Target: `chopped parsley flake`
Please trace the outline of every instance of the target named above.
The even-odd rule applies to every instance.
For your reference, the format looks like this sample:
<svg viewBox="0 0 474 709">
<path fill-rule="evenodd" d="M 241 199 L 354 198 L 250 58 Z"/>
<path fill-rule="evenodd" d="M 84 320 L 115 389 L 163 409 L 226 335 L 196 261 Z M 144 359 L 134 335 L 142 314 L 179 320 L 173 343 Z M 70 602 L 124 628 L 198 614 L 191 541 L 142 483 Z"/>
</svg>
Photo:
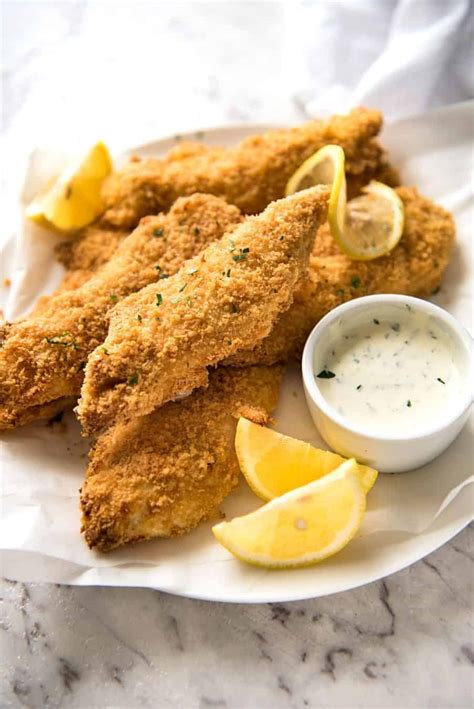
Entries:
<svg viewBox="0 0 474 709">
<path fill-rule="evenodd" d="M 374 318 L 373 321 L 374 324 L 379 325 L 380 325 L 380 321 L 378 319 Z"/>
<path fill-rule="evenodd" d="M 352 288 L 356 289 L 360 287 L 361 283 L 360 278 L 356 276 L 353 276 L 351 279 L 351 284 Z"/>
<path fill-rule="evenodd" d="M 118 296 L 115 294 L 110 294 L 110 299 L 113 303 L 117 303 L 118 301 Z"/>
<path fill-rule="evenodd" d="M 163 237 L 164 233 L 164 232 L 163 228 L 157 228 L 153 230 L 153 236 L 159 238 L 159 237 Z"/>
<path fill-rule="evenodd" d="M 412 405 L 411 400 L 408 400 L 406 405 L 408 406 L 406 407 L 411 407 Z"/>
<path fill-rule="evenodd" d="M 279 237 L 280 242 L 281 241 L 285 239 L 285 236 L 283 235 Z"/>
<path fill-rule="evenodd" d="M 229 278 L 231 274 L 231 269 L 228 269 L 226 273 L 226 276 Z"/>
<path fill-rule="evenodd" d="M 187 285 L 188 284 L 184 284 L 179 288 L 178 292 L 183 292 Z"/>
<path fill-rule="evenodd" d="M 137 320 L 140 322 L 142 322 L 143 319 L 141 315 L 139 314 L 137 314 Z"/>
<path fill-rule="evenodd" d="M 360 384 L 355 388 L 358 390 L 360 390 L 362 387 L 362 385 Z"/>
<path fill-rule="evenodd" d="M 69 332 L 65 332 L 51 337 L 45 337 L 45 340 L 48 344 L 61 346 L 66 347 L 71 347 L 75 350 L 81 349 Z M 68 337 L 72 339 L 63 339 Z"/>
<path fill-rule="evenodd" d="M 239 254 L 235 255 L 232 256 L 233 260 L 236 262 L 242 261 L 246 259 L 248 254 L 250 250 L 247 246 L 246 248 L 240 249 L 239 250 Z"/>
<path fill-rule="evenodd" d="M 438 381 L 443 384 L 445 384 L 445 382 L 442 378 L 438 377 L 437 376 L 437 381 Z"/>
<path fill-rule="evenodd" d="M 105 355 L 109 355 L 109 353 L 108 349 L 104 346 L 103 348 L 102 346 L 102 350 Z"/>
<path fill-rule="evenodd" d="M 316 378 L 326 379 L 330 379 L 336 377 L 336 374 L 329 370 L 323 369 L 320 373 L 316 375 L 318 377 Z"/>
<path fill-rule="evenodd" d="M 161 293 L 156 293 L 156 306 L 159 307 L 163 302 L 163 298 Z"/>
<path fill-rule="evenodd" d="M 133 386 L 137 384 L 139 380 L 139 374 L 136 372 L 129 378 L 128 383 L 129 385 Z"/>
<path fill-rule="evenodd" d="M 197 227 L 194 227 L 193 231 L 195 235 L 199 235 L 200 231 L 199 227 L 195 226 Z"/>
</svg>

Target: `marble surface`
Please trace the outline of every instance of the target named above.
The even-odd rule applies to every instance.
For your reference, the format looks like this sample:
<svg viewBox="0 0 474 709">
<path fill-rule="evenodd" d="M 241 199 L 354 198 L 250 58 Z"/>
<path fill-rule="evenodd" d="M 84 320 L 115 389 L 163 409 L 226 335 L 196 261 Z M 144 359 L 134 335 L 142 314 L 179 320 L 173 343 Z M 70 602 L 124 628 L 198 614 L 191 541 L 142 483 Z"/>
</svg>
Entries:
<svg viewBox="0 0 474 709">
<path fill-rule="evenodd" d="M 250 606 L 204 603 L 137 589 L 77 588 L 2 582 L 0 706 L 55 707 L 259 707 L 470 707 L 474 699 L 474 637 L 472 625 L 474 528 L 473 524 L 450 543 L 412 567 L 370 586 L 332 597 L 290 604 Z M 288 5 L 282 3 L 40 2 L 2 2 L 2 143 L 3 163 L 12 167 L 21 155 L 37 144 L 71 147 L 103 135 L 115 149 L 191 128 L 249 120 L 286 122 L 303 118 L 305 111 L 290 74 L 296 63 L 289 55 Z M 2 182 L 9 173 L 2 169 Z"/>
</svg>

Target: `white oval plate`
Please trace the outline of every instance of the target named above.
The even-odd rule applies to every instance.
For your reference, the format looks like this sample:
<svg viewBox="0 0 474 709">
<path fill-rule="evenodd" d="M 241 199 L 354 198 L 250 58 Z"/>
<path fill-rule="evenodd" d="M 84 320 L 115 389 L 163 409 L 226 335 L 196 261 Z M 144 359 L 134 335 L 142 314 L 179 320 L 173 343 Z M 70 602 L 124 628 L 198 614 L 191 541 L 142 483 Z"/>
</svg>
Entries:
<svg viewBox="0 0 474 709">
<path fill-rule="evenodd" d="M 4 508 L 7 533 L 1 542 L 3 573 L 11 578 L 82 585 L 145 586 L 187 597 L 226 602 L 281 602 L 321 596 L 355 588 L 405 568 L 447 542 L 471 521 L 473 508 L 472 485 L 465 484 L 472 472 L 472 419 L 454 443 L 439 459 L 417 471 L 398 475 L 381 475 L 369 497 L 368 511 L 359 536 L 338 555 L 314 567 L 299 570 L 266 572 L 246 565 L 232 558 L 214 539 L 209 522 L 184 537 L 138 544 L 103 556 L 89 551 L 79 536 L 79 516 L 77 508 L 77 490 L 83 478 L 84 462 L 79 450 L 71 454 L 79 434 L 71 418 L 70 431 L 65 440 L 48 430 L 31 427 L 6 435 L 5 471 L 15 468 L 14 497 Z M 407 184 L 416 183 L 421 191 L 442 202 L 456 214 L 460 240 L 442 290 L 436 299 L 469 327 L 472 280 L 468 271 L 469 225 L 472 214 L 472 195 L 466 199 L 465 185 L 469 183 L 470 114 L 460 107 L 396 123 L 387 130 L 382 141 L 390 148 Z M 304 401 L 299 368 L 293 367 L 287 372 L 276 416 L 278 430 L 321 446 Z M 182 136 L 187 139 L 231 146 L 246 136 L 267 129 L 261 124 L 212 129 Z M 243 483 L 221 506 L 229 518 L 253 510 L 261 504 Z M 177 143 L 174 137 L 138 147 L 133 152 L 145 156 L 161 154 Z M 448 496 L 458 486 L 457 495 Z"/>
</svg>

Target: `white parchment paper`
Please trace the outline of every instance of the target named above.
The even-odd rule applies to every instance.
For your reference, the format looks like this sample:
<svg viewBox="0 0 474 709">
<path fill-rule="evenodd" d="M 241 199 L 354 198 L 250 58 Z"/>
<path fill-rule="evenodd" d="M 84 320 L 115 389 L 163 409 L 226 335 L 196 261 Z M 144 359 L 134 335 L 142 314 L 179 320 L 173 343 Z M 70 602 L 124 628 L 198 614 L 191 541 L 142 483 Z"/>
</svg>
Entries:
<svg viewBox="0 0 474 709">
<path fill-rule="evenodd" d="M 1 434 L 1 503 L 0 542 L 2 573 L 20 580 L 88 584 L 151 586 L 183 595 L 220 600 L 249 601 L 286 600 L 322 595 L 354 587 L 398 570 L 444 543 L 472 519 L 473 501 L 473 423 L 472 418 L 452 446 L 439 458 L 424 468 L 401 475 L 381 475 L 369 498 L 368 511 L 359 536 L 341 554 L 315 567 L 289 572 L 266 572 L 246 566 L 235 560 L 215 542 L 207 523 L 186 537 L 138 544 L 106 555 L 90 552 L 79 534 L 78 490 L 83 480 L 87 462 L 87 441 L 81 438 L 73 413 L 65 415 L 65 430 L 41 424 Z M 413 185 L 454 212 L 458 230 L 457 246 L 442 289 L 433 299 L 451 312 L 472 331 L 472 228 L 474 224 L 472 158 L 473 104 L 463 104 L 395 123 L 386 128 L 383 140 L 401 171 L 404 183 Z M 11 216 L 12 232 L 2 235 L 0 283 L 9 277 L 12 286 L 1 288 L 1 305 L 8 320 L 27 313 L 40 294 L 52 291 L 63 273 L 52 254 L 57 238 L 40 227 L 22 221 L 22 207 L 65 158 L 39 150 L 31 156 L 17 209 Z M 323 446 L 306 409 L 298 367 L 288 370 L 276 416 L 278 430 Z M 222 506 L 229 517 L 250 511 L 261 504 L 243 484 Z M 205 137 L 209 142 L 238 141 L 249 129 L 234 128 L 216 132 L 208 131 Z M 170 143 L 165 141 L 143 147 L 143 154 L 158 153 Z"/>
</svg>

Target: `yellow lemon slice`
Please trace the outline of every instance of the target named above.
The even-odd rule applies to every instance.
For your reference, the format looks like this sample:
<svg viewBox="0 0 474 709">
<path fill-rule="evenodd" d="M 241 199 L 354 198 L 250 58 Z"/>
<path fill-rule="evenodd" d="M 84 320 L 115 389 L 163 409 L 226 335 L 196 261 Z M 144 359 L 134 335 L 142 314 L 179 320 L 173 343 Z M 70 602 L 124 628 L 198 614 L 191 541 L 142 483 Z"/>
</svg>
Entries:
<svg viewBox="0 0 474 709">
<path fill-rule="evenodd" d="M 363 188 L 361 195 L 347 202 L 347 192 L 344 168 L 345 158 L 342 148 L 336 145 L 326 145 L 305 161 L 289 180 L 286 187 L 286 194 L 288 195 L 305 188 L 319 184 L 332 185 L 328 211 L 328 220 L 332 235 L 343 253 L 355 260 L 371 260 L 387 254 L 397 245 L 403 233 L 404 219 L 404 209 L 402 201 L 393 189 L 377 181 L 373 181 Z"/>
<path fill-rule="evenodd" d="M 307 484 L 326 475 L 345 462 L 346 458 L 334 453 L 315 448 L 308 443 L 286 436 L 252 422 L 244 418 L 240 418 L 236 429 L 235 447 L 240 467 L 250 487 L 261 499 L 268 501 L 289 491 Z M 355 470 L 366 493 L 373 487 L 378 475 L 377 471 L 367 466 L 357 465 Z"/>
<path fill-rule="evenodd" d="M 266 568 L 289 568 L 311 565 L 337 553 L 355 536 L 362 522 L 366 506 L 366 497 L 357 472 L 357 463 L 353 460 L 348 460 L 330 474 L 273 500 L 253 513 L 213 526 L 213 532 L 217 540 L 235 556 L 245 562 Z"/>
<path fill-rule="evenodd" d="M 101 189 L 103 181 L 112 172 L 112 161 L 108 150 L 104 143 L 99 142 L 90 149 L 87 154 L 67 167 L 52 184 L 44 192 L 40 193 L 26 209 L 26 217 L 42 225 L 49 225 L 61 231 L 73 231 L 81 228 L 92 222 L 102 211 Z"/>
</svg>

